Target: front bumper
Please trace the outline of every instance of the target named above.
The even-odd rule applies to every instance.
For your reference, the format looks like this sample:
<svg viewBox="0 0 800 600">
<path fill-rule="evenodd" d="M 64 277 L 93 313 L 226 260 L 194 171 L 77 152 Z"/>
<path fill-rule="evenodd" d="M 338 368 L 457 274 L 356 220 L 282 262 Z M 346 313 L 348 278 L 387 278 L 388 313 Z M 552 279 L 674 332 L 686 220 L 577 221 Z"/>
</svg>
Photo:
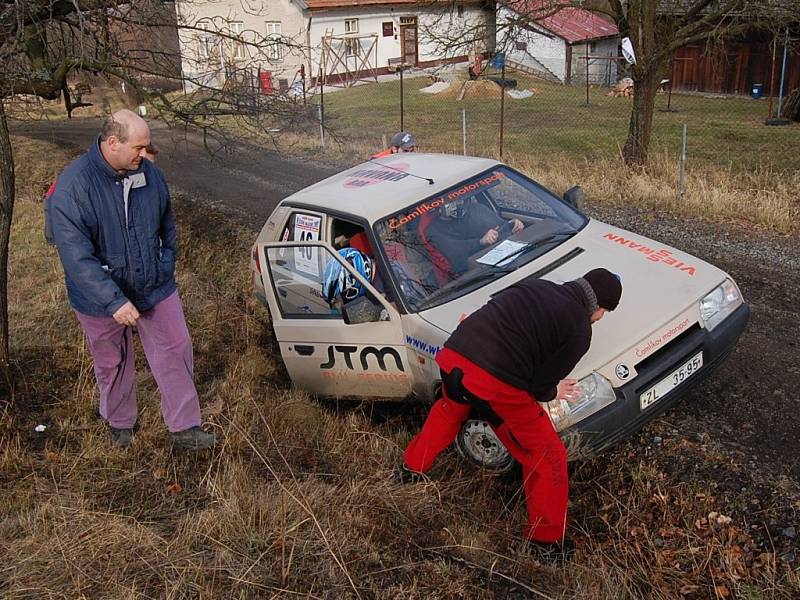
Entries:
<svg viewBox="0 0 800 600">
<path fill-rule="evenodd" d="M 606 408 L 560 433 L 570 451 L 570 458 L 595 454 L 639 430 L 650 421 L 677 403 L 684 394 L 701 383 L 716 370 L 733 350 L 749 319 L 750 307 L 744 304 L 711 332 L 698 328 L 685 337 L 672 343 L 661 350 L 656 360 L 649 362 L 644 370 L 640 370 L 636 378 L 622 387 L 616 389 L 617 400 Z M 640 407 L 640 394 L 666 376 L 686 360 L 702 348 L 703 354 L 703 366 L 695 375 L 643 411 Z"/>
</svg>

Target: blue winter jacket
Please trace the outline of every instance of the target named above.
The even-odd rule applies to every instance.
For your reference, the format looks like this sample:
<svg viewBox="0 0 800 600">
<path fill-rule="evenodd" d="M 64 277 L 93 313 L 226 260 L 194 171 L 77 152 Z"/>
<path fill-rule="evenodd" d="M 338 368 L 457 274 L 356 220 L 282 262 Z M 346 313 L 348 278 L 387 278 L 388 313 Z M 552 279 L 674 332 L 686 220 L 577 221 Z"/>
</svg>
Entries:
<svg viewBox="0 0 800 600">
<path fill-rule="evenodd" d="M 176 236 L 168 188 L 162 171 L 145 158 L 137 171 L 129 171 L 122 177 L 108 164 L 101 154 L 98 137 L 87 152 L 72 162 L 58 177 L 55 189 L 46 206 L 46 215 L 63 265 L 70 304 L 78 312 L 94 316 L 111 316 L 129 300 L 141 312 L 147 310 L 176 291 L 175 277 Z M 127 191 L 127 214 L 124 206 Z"/>
</svg>

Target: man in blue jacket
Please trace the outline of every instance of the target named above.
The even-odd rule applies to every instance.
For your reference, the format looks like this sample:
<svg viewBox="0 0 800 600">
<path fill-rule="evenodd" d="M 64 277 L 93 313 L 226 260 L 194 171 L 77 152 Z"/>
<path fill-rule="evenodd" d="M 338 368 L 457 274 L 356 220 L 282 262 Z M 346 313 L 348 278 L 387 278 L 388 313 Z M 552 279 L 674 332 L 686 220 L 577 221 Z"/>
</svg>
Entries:
<svg viewBox="0 0 800 600">
<path fill-rule="evenodd" d="M 45 211 L 64 269 L 69 301 L 86 333 L 100 394 L 100 413 L 111 428 L 112 444 L 123 448 L 131 445 L 137 410 L 132 332 L 136 326 L 149 364 L 161 394 L 161 410 L 176 449 L 197 450 L 215 445 L 215 436 L 202 430 L 199 400 L 193 380 L 192 345 L 175 282 L 176 233 L 172 215 L 169 191 L 161 170 L 144 157 L 151 138 L 147 123 L 132 111 L 122 109 L 105 121 L 102 132 L 86 153 L 71 163 L 59 176 Z"/>
</svg>

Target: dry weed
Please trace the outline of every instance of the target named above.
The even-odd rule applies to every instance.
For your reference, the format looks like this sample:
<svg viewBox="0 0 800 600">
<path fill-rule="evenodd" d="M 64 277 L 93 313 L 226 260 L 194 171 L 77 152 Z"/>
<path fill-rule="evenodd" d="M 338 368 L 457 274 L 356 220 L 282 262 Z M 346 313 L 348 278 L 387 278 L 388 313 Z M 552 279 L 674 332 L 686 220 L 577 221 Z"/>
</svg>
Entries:
<svg viewBox="0 0 800 600">
<path fill-rule="evenodd" d="M 690 170 L 687 175 L 685 196 L 679 196 L 679 175 L 677 164 L 666 155 L 662 154 L 653 157 L 647 170 L 624 167 L 619 159 L 579 161 L 569 158 L 538 160 L 527 157 L 509 157 L 509 163 L 530 175 L 553 190 L 562 193 L 574 185 L 582 185 L 590 202 L 599 203 L 622 204 L 671 213 L 686 218 L 697 218 L 715 221 L 732 221 L 750 223 L 784 233 L 795 234 L 800 231 L 800 199 L 795 191 L 800 188 L 800 172 L 775 173 L 767 169 L 746 173 L 717 169 Z"/>
</svg>

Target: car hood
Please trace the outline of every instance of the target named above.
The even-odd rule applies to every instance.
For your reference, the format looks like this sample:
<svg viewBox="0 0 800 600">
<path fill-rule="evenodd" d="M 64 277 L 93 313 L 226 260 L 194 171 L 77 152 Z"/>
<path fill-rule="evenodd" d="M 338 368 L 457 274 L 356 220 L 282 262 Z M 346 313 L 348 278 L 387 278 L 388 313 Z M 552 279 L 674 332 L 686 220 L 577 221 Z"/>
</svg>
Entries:
<svg viewBox="0 0 800 600">
<path fill-rule="evenodd" d="M 500 279 L 450 302 L 422 312 L 418 315 L 439 330 L 439 337 L 449 335 L 464 318 L 488 302 L 491 296 L 519 280 L 544 269 L 543 279 L 561 283 L 577 278 L 594 268 L 603 267 L 619 275 L 623 284 L 623 294 L 618 308 L 594 325 L 592 346 L 573 372 L 573 376 L 580 377 L 600 368 L 631 349 L 652 334 L 678 320 L 687 328 L 699 320 L 698 300 L 724 281 L 726 273 L 710 264 L 665 244 L 595 220 L 591 220 L 580 232 L 551 251 Z"/>
</svg>

